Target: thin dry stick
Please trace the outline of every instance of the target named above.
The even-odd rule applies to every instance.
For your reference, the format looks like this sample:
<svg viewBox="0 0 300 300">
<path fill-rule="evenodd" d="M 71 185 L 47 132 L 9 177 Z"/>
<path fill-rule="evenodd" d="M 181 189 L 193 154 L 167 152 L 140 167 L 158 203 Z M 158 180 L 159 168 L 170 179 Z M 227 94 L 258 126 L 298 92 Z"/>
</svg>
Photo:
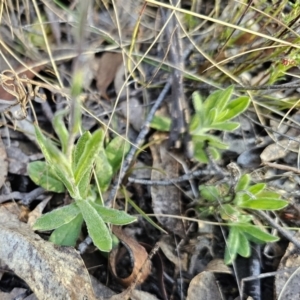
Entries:
<svg viewBox="0 0 300 300">
<path fill-rule="evenodd" d="M 286 165 L 279 164 L 275 163 L 268 162 L 264 162 L 261 164 L 272 168 L 288 171 L 291 172 L 298 174 L 300 173 L 300 170 L 296 168 Z"/>
<path fill-rule="evenodd" d="M 217 172 L 206 170 L 198 170 L 184 175 L 177 178 L 170 178 L 166 180 L 158 181 L 153 180 L 139 179 L 131 177 L 127 178 L 129 182 L 134 183 L 145 185 L 158 186 L 167 186 L 175 184 L 173 183 L 178 183 L 190 180 L 194 178 L 196 178 L 200 176 L 207 176 L 222 175 L 222 177 L 226 177 L 230 174 L 223 172 Z"/>
<path fill-rule="evenodd" d="M 300 249 L 300 241 L 294 237 L 291 233 L 280 226 L 270 217 L 263 211 L 258 210 L 254 213 L 266 221 L 274 228 L 278 230 L 278 232 L 288 240 L 293 243 L 296 247 Z"/>
<path fill-rule="evenodd" d="M 167 82 L 149 113 L 143 126 L 135 142 L 135 146 L 131 148 L 125 159 L 119 175 L 111 190 L 108 200 L 104 204 L 109 207 L 115 197 L 120 184 L 129 168 L 130 165 L 137 151 L 143 144 L 146 136 L 149 132 L 150 128 L 150 124 L 153 118 L 156 111 L 160 106 L 163 102 L 172 84 L 172 78 L 170 77 Z M 194 47 L 192 44 L 186 50 L 183 55 L 183 59 L 187 58 Z"/>
</svg>

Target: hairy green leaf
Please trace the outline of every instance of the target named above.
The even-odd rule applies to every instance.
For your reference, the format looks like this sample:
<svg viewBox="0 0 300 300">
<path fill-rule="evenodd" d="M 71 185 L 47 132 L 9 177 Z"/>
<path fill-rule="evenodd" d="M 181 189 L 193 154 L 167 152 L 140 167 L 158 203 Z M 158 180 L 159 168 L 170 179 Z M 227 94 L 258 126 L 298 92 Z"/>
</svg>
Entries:
<svg viewBox="0 0 300 300">
<path fill-rule="evenodd" d="M 281 195 L 280 197 L 280 194 L 272 191 L 266 190 L 262 190 L 262 191 L 257 193 L 256 196 L 258 198 L 269 198 L 280 199 Z"/>
<path fill-rule="evenodd" d="M 275 198 L 259 198 L 255 199 L 252 199 L 245 201 L 239 203 L 239 206 L 243 208 L 258 210 L 279 210 L 287 206 L 288 204 L 288 202 L 284 200 L 282 200 Z"/>
<path fill-rule="evenodd" d="M 233 86 L 229 86 L 229 87 L 222 91 L 220 96 L 217 101 L 216 100 L 215 106 L 219 114 L 226 108 L 227 104 L 229 101 L 232 95 L 234 88 Z"/>
<path fill-rule="evenodd" d="M 251 253 L 251 250 L 249 241 L 245 235 L 241 232 L 239 232 L 239 244 L 237 249 L 237 253 L 243 257 L 249 257 Z"/>
<path fill-rule="evenodd" d="M 235 260 L 239 246 L 240 238 L 239 229 L 236 227 L 234 226 L 230 228 L 229 235 L 227 241 L 227 245 L 225 251 L 225 259 L 224 257 L 225 264 L 230 264 Z"/>
<path fill-rule="evenodd" d="M 131 216 L 125 212 L 123 211 L 118 210 L 105 207 L 100 205 L 93 202 L 90 202 L 91 204 L 95 209 L 101 217 L 105 223 L 110 223 L 116 225 L 124 225 L 129 224 L 136 221 L 138 219 L 135 217 Z"/>
<path fill-rule="evenodd" d="M 246 174 L 242 175 L 240 179 L 239 179 L 237 184 L 235 188 L 235 190 L 236 192 L 243 191 L 247 189 L 249 185 L 251 180 L 251 176 L 249 174 Z"/>
<path fill-rule="evenodd" d="M 112 247 L 112 238 L 110 233 L 108 229 L 103 220 L 97 211 L 92 205 L 90 201 L 77 200 L 76 202 L 80 209 L 87 226 L 88 232 L 96 247 L 104 252 L 109 252 Z"/>
<path fill-rule="evenodd" d="M 233 131 L 240 127 L 240 123 L 236 122 L 228 122 L 228 121 L 226 122 L 214 123 L 208 126 L 208 129 L 211 130 L 216 130 L 232 132 Z"/>
<path fill-rule="evenodd" d="M 96 177 L 99 185 L 102 192 L 105 192 L 109 187 L 113 174 L 113 170 L 106 156 L 104 149 L 101 149 L 98 155 L 95 160 L 96 168 L 95 167 L 96 173 Z"/>
<path fill-rule="evenodd" d="M 42 133 L 38 126 L 35 126 L 35 131 L 38 143 L 44 155 L 46 160 L 49 164 L 55 173 L 58 178 L 62 181 L 72 197 L 74 198 L 78 196 L 77 191 L 74 180 L 74 176 L 69 162 L 64 154 L 53 144 L 51 140 L 46 138 Z"/>
<path fill-rule="evenodd" d="M 161 131 L 170 131 L 171 125 L 171 119 L 167 117 L 159 116 L 155 115 L 152 120 L 150 126 L 155 129 Z"/>
<path fill-rule="evenodd" d="M 56 244 L 64 246 L 75 246 L 80 233 L 83 220 L 82 214 L 80 213 L 72 220 L 70 222 L 63 225 L 54 230 L 51 235 L 49 239 L 49 241 L 50 241 Z"/>
<path fill-rule="evenodd" d="M 189 128 L 190 132 L 194 134 L 195 133 L 200 134 L 204 133 L 204 130 L 203 125 L 201 121 L 201 116 L 200 118 L 199 114 L 196 114 L 192 116 L 191 119 L 189 126 Z"/>
<path fill-rule="evenodd" d="M 63 183 L 59 180 L 53 170 L 46 162 L 40 161 L 36 161 L 28 164 L 27 170 L 30 178 L 35 184 L 42 187 L 46 190 L 48 191 L 52 191 L 57 193 L 61 193 L 65 191 L 65 187 Z"/>
<path fill-rule="evenodd" d="M 246 234 L 252 236 L 258 240 L 259 240 L 265 243 L 270 242 L 274 242 L 279 240 L 279 238 L 268 233 L 262 230 L 257 226 L 245 224 L 238 224 L 237 226 Z"/>
<path fill-rule="evenodd" d="M 203 113 L 203 100 L 199 92 L 195 91 L 192 95 L 193 106 L 195 110 L 196 113 L 201 114 Z"/>
<path fill-rule="evenodd" d="M 218 99 L 219 100 L 222 96 L 223 90 L 218 90 L 216 91 L 215 91 L 208 96 L 204 102 L 203 109 L 205 114 L 208 114 L 210 110 L 217 106 Z M 205 118 L 205 115 L 204 116 Z"/>
<path fill-rule="evenodd" d="M 53 125 L 53 127 L 61 143 L 62 151 L 65 155 L 67 151 L 67 150 L 69 135 L 68 129 L 66 127 L 65 123 L 63 119 L 67 112 L 66 110 L 59 110 L 61 111 L 57 111 L 54 116 L 52 121 Z"/>
<path fill-rule="evenodd" d="M 216 108 L 212 108 L 207 114 L 205 117 L 205 119 L 203 121 L 203 127 L 207 128 L 211 128 L 213 125 L 217 114 L 217 110 Z"/>
<path fill-rule="evenodd" d="M 100 130 L 95 131 L 87 142 L 83 152 L 79 159 L 79 160 L 74 173 L 75 179 L 75 183 L 77 184 L 81 181 L 83 177 L 88 175 L 90 172 L 93 166 L 95 159 L 99 152 L 103 144 L 104 133 L 102 129 L 98 129 Z"/>
<path fill-rule="evenodd" d="M 78 140 L 72 154 L 72 160 L 73 170 L 75 171 L 76 168 L 81 157 L 84 152 L 87 143 L 91 137 L 91 133 L 89 131 L 85 131 Z"/>
<path fill-rule="evenodd" d="M 128 152 L 130 148 L 130 144 L 122 137 L 120 136 L 116 136 L 108 145 L 105 150 L 107 158 L 109 162 L 113 169 L 113 173 L 115 174 L 115 173 L 120 167 L 123 158 Z"/>
<path fill-rule="evenodd" d="M 217 201 L 220 197 L 218 189 L 214 186 L 210 186 L 200 185 L 199 188 L 200 194 L 203 199 L 213 202 Z"/>
<path fill-rule="evenodd" d="M 256 195 L 261 192 L 266 188 L 266 184 L 262 183 L 258 183 L 258 184 L 253 185 L 248 188 L 248 192 L 253 195 Z"/>
<path fill-rule="evenodd" d="M 244 112 L 248 107 L 250 103 L 250 98 L 247 96 L 243 96 L 233 100 L 228 104 L 227 109 L 229 110 L 226 116 L 225 116 L 221 119 L 217 120 L 222 122 L 227 121 L 234 118 Z"/>
<path fill-rule="evenodd" d="M 76 218 L 79 213 L 80 215 L 80 211 L 79 209 L 74 202 L 71 204 L 54 210 L 50 212 L 45 214 L 38 218 L 33 226 L 33 229 L 36 230 L 44 231 L 51 230 L 55 229 L 71 221 L 75 218 Z"/>
</svg>

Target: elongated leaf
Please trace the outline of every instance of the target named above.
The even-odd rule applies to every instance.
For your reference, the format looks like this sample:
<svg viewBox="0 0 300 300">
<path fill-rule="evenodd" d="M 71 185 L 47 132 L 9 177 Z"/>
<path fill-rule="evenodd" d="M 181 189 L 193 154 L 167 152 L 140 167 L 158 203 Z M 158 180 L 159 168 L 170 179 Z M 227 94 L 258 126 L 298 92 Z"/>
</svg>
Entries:
<svg viewBox="0 0 300 300">
<path fill-rule="evenodd" d="M 240 127 L 240 123 L 236 122 L 230 122 L 226 121 L 228 122 L 213 123 L 206 128 L 209 130 L 216 130 L 232 132 L 233 131 Z"/>
<path fill-rule="evenodd" d="M 50 241 L 56 244 L 64 246 L 75 246 L 80 233 L 83 220 L 81 213 L 80 213 L 71 221 L 59 227 L 53 231 L 49 239 L 49 241 Z"/>
<path fill-rule="evenodd" d="M 88 232 L 94 243 L 96 247 L 105 252 L 109 252 L 112 247 L 112 240 L 111 235 L 108 229 L 103 220 L 100 216 L 96 210 L 92 205 L 90 201 L 77 200 L 76 202 L 80 209 L 87 226 Z"/>
<path fill-rule="evenodd" d="M 222 149 L 228 149 L 228 145 L 222 142 L 218 137 L 207 134 L 202 134 L 204 135 L 193 135 L 192 138 L 193 142 L 196 143 L 203 142 L 201 143 L 206 143 L 208 142 L 210 146 L 217 147 L 215 148 Z"/>
<path fill-rule="evenodd" d="M 256 184 L 248 188 L 248 192 L 253 195 L 256 195 L 261 192 L 266 188 L 266 184 L 262 183 L 257 183 L 259 184 Z"/>
<path fill-rule="evenodd" d="M 113 169 L 113 173 L 115 174 L 115 173 L 120 167 L 123 158 L 128 152 L 130 148 L 130 144 L 124 140 L 124 138 L 120 136 L 117 136 L 109 143 L 105 150 L 107 158 Z"/>
<path fill-rule="evenodd" d="M 35 126 L 35 131 L 37 139 L 37 141 L 44 155 L 46 160 L 52 163 L 60 164 L 64 169 L 72 174 L 70 170 L 69 163 L 65 155 L 55 146 L 51 140 L 45 137 L 41 131 L 38 126 Z"/>
<path fill-rule="evenodd" d="M 228 149 L 228 145 L 226 143 L 220 142 L 222 141 L 218 138 L 213 136 L 208 136 L 208 140 L 209 146 L 210 146 L 223 150 Z"/>
<path fill-rule="evenodd" d="M 280 199 L 281 195 L 280 197 L 280 194 L 272 191 L 266 190 L 262 190 L 262 191 L 256 194 L 256 198 L 269 198 Z"/>
<path fill-rule="evenodd" d="M 150 126 L 155 129 L 161 131 L 170 131 L 171 125 L 171 119 L 166 117 L 161 116 L 157 116 L 155 115 L 152 120 Z"/>
<path fill-rule="evenodd" d="M 82 134 L 82 135 L 78 140 L 74 149 L 72 157 L 72 167 L 74 172 L 81 157 L 84 152 L 86 146 L 88 141 L 91 137 L 91 133 L 88 131 L 87 131 Z"/>
<path fill-rule="evenodd" d="M 91 186 L 90 181 L 91 181 L 92 173 L 92 167 L 91 169 L 86 171 L 85 176 L 83 176 L 79 183 L 77 185 L 79 193 L 82 199 L 85 199 L 87 196 L 90 190 Z"/>
<path fill-rule="evenodd" d="M 217 114 L 217 110 L 216 108 L 212 108 L 205 117 L 205 118 L 203 122 L 203 126 L 206 128 L 210 128 L 212 127 L 215 120 Z"/>
<path fill-rule="evenodd" d="M 234 226 L 230 228 L 229 235 L 227 241 L 227 245 L 225 251 L 225 256 L 224 260 L 225 264 L 231 264 L 235 259 L 237 255 L 237 251 L 239 247 L 239 241 L 240 243 L 239 237 L 240 239 L 239 229 Z"/>
<path fill-rule="evenodd" d="M 195 115 L 192 116 L 190 124 L 190 129 L 191 131 L 196 130 L 201 130 L 201 128 L 203 128 L 204 121 L 205 119 L 205 115 L 203 103 L 203 100 L 199 92 L 194 92 L 192 95 L 193 106 L 194 106 L 195 111 Z"/>
<path fill-rule="evenodd" d="M 193 134 L 200 134 L 204 133 L 204 128 L 200 118 L 199 114 L 195 114 L 197 115 L 192 116 L 189 126 L 190 133 Z"/>
<path fill-rule="evenodd" d="M 71 204 L 57 209 L 43 215 L 39 218 L 37 220 L 33 226 L 33 229 L 36 230 L 44 231 L 51 230 L 55 229 L 65 224 L 70 222 L 80 214 L 80 210 L 79 209 L 74 202 Z"/>
<path fill-rule="evenodd" d="M 139 206 L 135 204 L 133 200 L 132 200 L 125 194 L 126 199 L 135 210 L 147 221 L 153 226 L 165 234 L 168 234 L 163 228 L 158 225 L 148 216 L 147 215 Z"/>
<path fill-rule="evenodd" d="M 224 110 L 232 95 L 234 88 L 233 86 L 230 86 L 224 90 L 221 94 L 217 101 L 216 100 L 215 106 L 218 112 L 218 114 Z"/>
<path fill-rule="evenodd" d="M 262 230 L 258 227 L 253 225 L 243 225 L 239 224 L 238 226 L 244 233 L 245 234 L 252 236 L 257 239 L 265 243 L 270 242 L 274 242 L 279 240 L 279 238 L 268 233 Z"/>
<path fill-rule="evenodd" d="M 74 198 L 74 199 L 79 197 L 78 190 L 76 186 L 75 185 L 73 174 L 72 174 L 68 176 L 69 172 L 64 172 L 63 168 L 58 164 L 56 164 L 51 166 L 53 170 L 53 171 L 56 175 L 64 184 L 70 194 L 71 197 Z"/>
<path fill-rule="evenodd" d="M 214 186 L 210 186 L 200 185 L 199 188 L 200 193 L 202 198 L 209 201 L 213 202 L 218 201 L 218 200 L 220 197 L 218 189 Z"/>
<path fill-rule="evenodd" d="M 77 191 L 74 180 L 74 176 L 69 162 L 64 154 L 54 145 L 50 139 L 48 139 L 43 135 L 38 126 L 35 126 L 35 131 L 38 143 L 44 155 L 46 160 L 49 164 L 57 176 L 64 184 L 73 198 L 78 196 Z"/>
<path fill-rule="evenodd" d="M 250 98 L 246 96 L 242 96 L 230 102 L 226 108 L 229 110 L 227 115 L 218 121 L 223 121 L 221 122 L 227 121 L 234 118 L 244 112 L 248 107 L 250 103 Z"/>
<path fill-rule="evenodd" d="M 203 111 L 203 100 L 199 92 L 195 91 L 192 95 L 193 106 L 196 113 L 202 113 Z"/>
<path fill-rule="evenodd" d="M 253 209 L 258 210 L 279 210 L 287 206 L 288 204 L 288 202 L 287 201 L 274 198 L 258 198 L 256 199 L 252 199 L 239 203 L 239 206 L 243 208 Z"/>
<path fill-rule="evenodd" d="M 131 216 L 125 212 L 123 211 L 118 210 L 105 207 L 100 205 L 93 202 L 90 202 L 91 204 L 95 209 L 101 217 L 105 223 L 110 223 L 116 225 L 124 225 L 129 224 L 136 221 L 138 219 L 135 217 Z"/>
<path fill-rule="evenodd" d="M 203 142 L 199 142 L 194 140 L 194 158 L 201 162 L 206 163 L 210 162 L 204 150 L 204 144 Z"/>
<path fill-rule="evenodd" d="M 64 185 L 57 177 L 50 166 L 45 162 L 40 161 L 37 161 L 29 163 L 27 169 L 29 176 L 34 183 L 48 191 L 52 191 L 57 193 L 61 193 L 65 191 L 65 187 Z"/>
<path fill-rule="evenodd" d="M 251 176 L 248 174 L 244 174 L 239 180 L 235 188 L 235 190 L 236 192 L 241 191 L 243 191 L 247 189 L 249 185 L 251 180 Z"/>
<path fill-rule="evenodd" d="M 215 107 L 216 107 L 218 101 L 222 96 L 223 90 L 217 90 L 219 91 L 215 91 L 209 95 L 207 99 L 205 99 L 203 107 L 205 115 L 204 114 L 204 118 L 209 112 L 209 111 Z"/>
<path fill-rule="evenodd" d="M 223 220 L 232 221 L 238 221 L 240 215 L 240 211 L 234 206 L 230 204 L 225 204 L 221 206 L 220 213 Z"/>
<path fill-rule="evenodd" d="M 69 135 L 68 129 L 66 127 L 65 123 L 63 119 L 67 112 L 66 110 L 61 110 L 56 112 L 52 121 L 53 125 L 53 127 L 61 143 L 63 153 L 66 154 L 67 150 Z"/>
<path fill-rule="evenodd" d="M 113 171 L 112 167 L 108 161 L 105 151 L 102 148 L 95 160 L 96 168 L 96 177 L 99 185 L 102 192 L 105 192 L 108 188 L 110 184 L 113 175 Z"/>
<path fill-rule="evenodd" d="M 211 157 L 215 160 L 219 160 L 221 157 L 220 151 L 215 147 L 209 146 L 208 149 L 208 153 L 210 153 Z"/>
<path fill-rule="evenodd" d="M 92 134 L 91 138 L 87 141 L 86 146 L 84 149 L 84 151 L 80 157 L 80 158 L 76 167 L 74 175 L 75 177 L 75 183 L 78 184 L 86 174 L 89 174 L 90 170 L 91 170 L 95 160 L 95 158 L 98 154 L 103 144 L 104 133 L 102 129 L 99 129 Z"/>
<path fill-rule="evenodd" d="M 237 249 L 237 253 L 242 256 L 245 257 L 249 257 L 251 253 L 250 243 L 249 242 L 246 236 L 241 232 L 239 234 L 239 244 Z"/>
</svg>

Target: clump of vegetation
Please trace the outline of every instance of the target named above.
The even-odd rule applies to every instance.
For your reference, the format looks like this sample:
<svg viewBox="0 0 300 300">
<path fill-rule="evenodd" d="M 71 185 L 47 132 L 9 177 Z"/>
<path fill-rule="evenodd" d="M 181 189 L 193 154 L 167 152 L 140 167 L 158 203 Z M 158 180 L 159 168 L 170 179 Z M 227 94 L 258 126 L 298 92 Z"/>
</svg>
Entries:
<svg viewBox="0 0 300 300">
<path fill-rule="evenodd" d="M 233 262 L 238 254 L 244 257 L 250 257 L 251 251 L 250 242 L 261 243 L 274 242 L 279 240 L 279 238 L 268 233 L 262 225 L 258 225 L 253 223 L 255 219 L 254 214 L 252 214 L 252 210 L 279 210 L 287 206 L 288 202 L 282 199 L 278 193 L 268 190 L 265 183 L 251 184 L 251 178 L 249 174 L 242 175 L 233 188 L 227 183 L 223 183 L 216 186 L 208 185 L 200 185 L 199 187 L 201 198 L 198 203 L 198 209 L 201 216 L 216 215 L 228 225 L 229 231 L 228 239 L 226 240 L 225 263 L 230 264 Z"/>
<path fill-rule="evenodd" d="M 30 177 L 36 184 L 41 186 L 47 190 L 59 193 L 67 191 L 74 201 L 74 203 L 52 211 L 40 217 L 33 226 L 33 229 L 43 231 L 54 230 L 50 237 L 50 241 L 60 245 L 75 246 L 77 240 L 80 233 L 83 221 L 85 221 L 90 236 L 97 247 L 102 251 L 109 252 L 112 247 L 112 236 L 106 224 L 123 225 L 134 222 L 136 218 L 129 215 L 123 211 L 106 207 L 101 195 L 108 187 L 113 176 L 119 169 L 123 155 L 128 151 L 128 145 L 122 137 L 117 137 L 110 141 L 106 147 L 104 147 L 104 131 L 99 129 L 92 133 L 88 132 L 83 133 L 74 146 L 71 157 L 67 157 L 69 135 L 62 118 L 63 114 L 60 112 L 54 118 L 53 125 L 60 139 L 62 150 L 58 149 L 54 143 L 42 133 L 39 127 L 35 126 L 36 137 L 39 145 L 45 157 L 45 162 L 38 161 L 30 163 L 28 167 L 28 172 Z"/>
<path fill-rule="evenodd" d="M 213 131 L 224 131 L 231 132 L 237 129 L 240 125 L 240 123 L 232 120 L 244 112 L 248 107 L 250 103 L 250 100 L 248 96 L 242 96 L 231 100 L 234 89 L 232 85 L 224 90 L 219 90 L 214 92 L 206 99 L 202 98 L 199 92 L 195 91 L 193 94 L 193 104 L 195 112 L 189 125 L 189 133 L 192 137 L 194 152 L 194 158 L 201 162 L 207 163 L 209 160 L 207 152 L 216 160 L 220 159 L 220 151 L 228 148 L 228 145 L 215 135 Z M 155 116 L 151 127 L 164 131 L 170 131 L 171 119 L 164 117 Z"/>
</svg>

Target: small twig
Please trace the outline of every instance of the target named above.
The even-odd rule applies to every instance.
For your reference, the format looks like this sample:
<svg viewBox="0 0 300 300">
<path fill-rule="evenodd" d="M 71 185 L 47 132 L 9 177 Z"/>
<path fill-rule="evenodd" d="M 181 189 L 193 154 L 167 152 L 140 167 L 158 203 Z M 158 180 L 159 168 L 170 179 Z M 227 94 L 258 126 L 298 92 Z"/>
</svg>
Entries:
<svg viewBox="0 0 300 300">
<path fill-rule="evenodd" d="M 135 142 L 135 146 L 131 147 L 131 148 L 124 161 L 124 163 L 121 168 L 120 173 L 112 188 L 108 199 L 105 203 L 106 206 L 110 206 L 117 193 L 118 188 L 130 166 L 135 154 L 136 154 L 137 150 L 141 147 L 144 142 L 146 136 L 149 132 L 150 128 L 150 124 L 153 118 L 156 111 L 160 106 L 165 98 L 172 84 L 172 78 L 170 77 L 167 82 L 149 113 L 143 126 Z M 187 58 L 194 47 L 194 45 L 190 45 L 186 50 L 183 55 L 183 59 Z"/>
<path fill-rule="evenodd" d="M 296 270 L 300 267 L 287 267 L 289 268 L 285 268 L 272 272 L 263 273 L 257 276 L 250 276 L 242 279 L 241 282 L 241 288 L 243 292 L 244 290 L 244 288 L 245 282 L 262 279 L 274 276 L 285 273 L 286 272 L 291 272 Z"/>
<path fill-rule="evenodd" d="M 300 174 L 300 170 L 296 168 L 286 165 L 279 164 L 275 163 L 267 162 L 262 162 L 262 165 L 270 167 L 291 172 L 298 174 Z"/>
<path fill-rule="evenodd" d="M 128 179 L 129 182 L 134 183 L 139 183 L 137 184 L 156 186 L 156 185 L 161 186 L 167 186 L 186 181 L 190 180 L 199 176 L 207 176 L 222 175 L 223 178 L 229 174 L 222 172 L 223 173 L 204 170 L 198 170 L 191 173 L 186 174 L 177 178 L 173 178 L 162 181 L 147 180 L 130 177 Z"/>
<path fill-rule="evenodd" d="M 253 247 L 252 256 L 251 254 L 249 270 L 250 276 L 254 277 L 258 277 L 261 273 L 260 253 L 261 245 L 257 244 L 256 243 Z M 261 281 L 258 279 L 251 281 L 249 288 L 249 296 L 254 300 L 261 300 Z"/>
<path fill-rule="evenodd" d="M 266 221 L 274 228 L 278 230 L 278 232 L 288 240 L 293 243 L 296 247 L 300 249 L 300 241 L 294 237 L 291 233 L 283 228 L 279 225 L 270 217 L 263 211 L 258 210 L 254 213 L 256 214 L 260 217 Z"/>
<path fill-rule="evenodd" d="M 32 201 L 37 199 L 40 200 L 40 198 L 39 196 L 43 194 L 46 191 L 42 188 L 40 187 L 28 193 L 14 192 L 11 193 L 6 195 L 0 195 L 0 203 L 2 203 L 12 199 L 19 200 L 21 200 L 21 203 L 24 205 L 29 205 Z"/>
<path fill-rule="evenodd" d="M 81 242 L 78 246 L 78 250 L 81 255 L 85 253 L 88 247 L 92 242 L 92 240 L 88 235 L 83 242 Z"/>
<path fill-rule="evenodd" d="M 268 126 L 264 125 L 250 117 L 246 114 L 243 115 L 252 122 L 261 127 L 265 129 L 273 132 L 274 133 L 278 134 L 278 135 L 286 138 L 292 141 L 294 141 L 300 144 L 300 143 L 299 139 L 293 137 L 286 134 L 280 132 Z"/>
</svg>

